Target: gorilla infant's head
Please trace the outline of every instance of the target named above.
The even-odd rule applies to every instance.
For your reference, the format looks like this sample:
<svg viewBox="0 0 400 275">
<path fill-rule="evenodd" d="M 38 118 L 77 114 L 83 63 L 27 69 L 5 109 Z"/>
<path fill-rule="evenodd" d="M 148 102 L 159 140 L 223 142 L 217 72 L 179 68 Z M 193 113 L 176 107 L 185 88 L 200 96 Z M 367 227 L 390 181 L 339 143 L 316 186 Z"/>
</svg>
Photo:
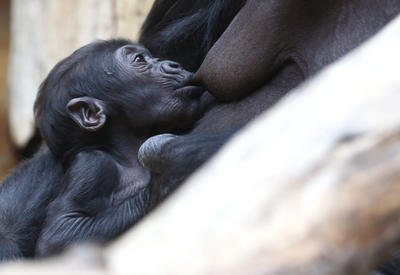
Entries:
<svg viewBox="0 0 400 275">
<path fill-rule="evenodd" d="M 167 131 L 180 131 L 188 129 L 199 117 L 202 112 L 202 106 L 200 99 L 204 89 L 192 84 L 192 73 L 185 70 L 177 63 L 172 61 L 160 60 L 151 56 L 150 52 L 142 46 L 126 40 L 112 40 L 92 43 L 79 49 L 56 65 L 51 71 L 40 87 L 34 108 L 37 126 L 51 150 L 57 155 L 62 155 L 66 152 L 85 146 L 106 145 L 110 135 L 121 130 L 145 137 Z"/>
</svg>

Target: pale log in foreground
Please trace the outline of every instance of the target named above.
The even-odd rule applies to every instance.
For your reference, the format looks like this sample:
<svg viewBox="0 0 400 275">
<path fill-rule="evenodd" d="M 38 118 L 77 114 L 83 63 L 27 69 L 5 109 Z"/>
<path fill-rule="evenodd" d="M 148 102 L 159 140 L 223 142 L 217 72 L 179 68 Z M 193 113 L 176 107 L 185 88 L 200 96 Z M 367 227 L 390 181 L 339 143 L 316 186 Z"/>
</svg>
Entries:
<svg viewBox="0 0 400 275">
<path fill-rule="evenodd" d="M 389 254 L 400 234 L 400 76 L 400 17 L 372 41 L 327 69 L 314 79 L 293 92 L 272 110 L 258 119 L 224 148 L 217 157 L 192 177 L 171 199 L 134 229 L 110 247 L 93 263 L 93 273 L 102 274 L 363 274 L 372 269 Z M 0 273 L 18 269 L 23 274 L 32 274 L 37 268 L 38 274 L 56 274 L 51 268 L 58 265 L 60 274 L 70 274 L 61 261 L 53 263 L 29 264 L 5 267 Z"/>
</svg>

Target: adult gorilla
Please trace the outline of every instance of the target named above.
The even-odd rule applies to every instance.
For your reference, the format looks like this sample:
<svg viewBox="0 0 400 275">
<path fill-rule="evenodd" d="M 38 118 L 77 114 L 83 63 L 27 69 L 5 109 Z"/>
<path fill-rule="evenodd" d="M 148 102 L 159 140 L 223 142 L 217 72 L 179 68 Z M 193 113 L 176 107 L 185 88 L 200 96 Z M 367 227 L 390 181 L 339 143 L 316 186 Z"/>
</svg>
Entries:
<svg viewBox="0 0 400 275">
<path fill-rule="evenodd" d="M 287 0 L 283 1 L 265 0 L 223 0 L 219 1 L 207 0 L 156 0 L 156 1 L 142 29 L 141 42 L 155 54 L 170 59 L 177 60 L 185 66 L 197 71 L 197 77 L 220 102 L 207 112 L 190 134 L 180 137 L 168 135 L 155 136 L 142 145 L 140 159 L 152 171 L 154 204 L 163 198 L 223 145 L 231 135 L 257 115 L 275 103 L 294 87 L 358 46 L 377 32 L 400 12 L 400 0 Z M 380 269 L 386 274 L 400 274 L 399 262 L 395 259 Z"/>
<path fill-rule="evenodd" d="M 207 112 L 190 134 L 182 137 L 167 135 L 158 136 L 150 139 L 142 146 L 140 154 L 141 161 L 152 171 L 153 197 L 157 202 L 177 186 L 226 142 L 229 137 L 253 118 L 272 105 L 294 87 L 359 45 L 378 31 L 400 12 L 400 0 L 289 0 L 283 1 L 263 0 L 250 0 L 246 1 L 228 0 L 215 1 L 211 0 L 156 0 L 154 5 L 143 27 L 140 41 L 156 55 L 165 58 L 177 60 L 185 66 L 197 71 L 197 77 L 220 102 Z"/>
</svg>

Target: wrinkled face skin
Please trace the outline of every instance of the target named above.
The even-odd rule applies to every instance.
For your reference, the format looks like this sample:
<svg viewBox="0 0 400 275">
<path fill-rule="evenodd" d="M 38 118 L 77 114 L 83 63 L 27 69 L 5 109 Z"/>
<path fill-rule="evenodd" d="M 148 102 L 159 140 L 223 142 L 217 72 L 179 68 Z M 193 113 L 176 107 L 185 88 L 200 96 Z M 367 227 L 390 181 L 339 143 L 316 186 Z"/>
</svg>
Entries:
<svg viewBox="0 0 400 275">
<path fill-rule="evenodd" d="M 137 127 L 141 123 L 145 122 L 150 126 L 156 125 L 158 127 L 169 129 L 171 125 L 178 125 L 183 128 L 191 124 L 198 118 L 202 111 L 203 107 L 200 100 L 205 88 L 197 86 L 192 82 L 193 74 L 183 69 L 178 63 L 167 60 L 162 61 L 153 57 L 147 49 L 137 44 L 128 44 L 117 49 L 114 55 L 115 61 L 117 65 L 118 78 L 132 88 L 129 92 L 134 98 L 136 104 L 139 109 L 135 111 L 131 106 L 126 106 L 129 111 L 132 115 L 132 121 Z M 140 117 L 134 116 L 140 114 Z"/>
</svg>

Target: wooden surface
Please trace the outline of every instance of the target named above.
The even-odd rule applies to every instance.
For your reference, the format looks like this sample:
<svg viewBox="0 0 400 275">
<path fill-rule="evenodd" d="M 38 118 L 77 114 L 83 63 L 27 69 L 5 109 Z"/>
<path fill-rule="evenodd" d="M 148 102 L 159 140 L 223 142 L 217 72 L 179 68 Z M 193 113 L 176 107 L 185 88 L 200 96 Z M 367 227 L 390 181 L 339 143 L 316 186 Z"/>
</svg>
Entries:
<svg viewBox="0 0 400 275">
<path fill-rule="evenodd" d="M 10 94 L 10 111 L 9 115 L 12 138 L 17 146 L 23 147 L 33 134 L 33 104 L 39 84 L 56 62 L 70 54 L 75 49 L 97 39 L 106 39 L 120 37 L 136 39 L 140 26 L 152 4 L 154 0 L 70 0 L 66 1 L 60 0 L 12 0 L 12 6 L 11 57 L 9 78 Z"/>
<path fill-rule="evenodd" d="M 346 275 L 365 274 L 388 256 L 400 234 L 400 79 L 398 71 L 400 60 L 400 17 L 374 39 L 325 70 L 315 78 L 293 91 L 274 108 L 260 117 L 232 140 L 216 157 L 197 173 L 161 207 L 115 243 L 103 250 L 86 250 L 87 264 L 72 260 L 82 257 L 75 253 L 48 262 L 24 263 L 0 268 L 0 274 L 71 274 L 71 263 L 75 263 L 74 274 L 117 274 L 328 274 Z"/>
</svg>

